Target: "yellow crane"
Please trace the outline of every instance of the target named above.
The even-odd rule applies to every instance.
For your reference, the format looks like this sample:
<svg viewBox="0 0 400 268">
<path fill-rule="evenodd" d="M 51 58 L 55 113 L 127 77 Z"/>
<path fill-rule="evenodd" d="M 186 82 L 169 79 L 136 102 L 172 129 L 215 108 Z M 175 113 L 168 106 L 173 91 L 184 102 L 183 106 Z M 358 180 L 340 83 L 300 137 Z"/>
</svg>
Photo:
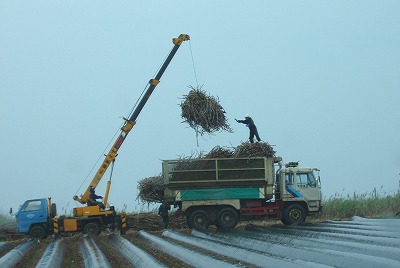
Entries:
<svg viewBox="0 0 400 268">
<path fill-rule="evenodd" d="M 129 118 L 124 118 L 125 122 L 121 129 L 120 133 L 110 150 L 106 156 L 92 180 L 84 193 L 79 197 L 76 195 L 72 198 L 82 204 L 88 204 L 88 200 L 91 187 L 96 188 L 107 170 L 116 158 L 118 151 L 135 124 L 136 124 L 136 120 L 156 86 L 158 85 L 163 74 L 177 51 L 182 43 L 190 39 L 189 35 L 185 34 L 182 34 L 178 37 L 172 39 L 174 45 L 171 51 L 156 75 L 153 79 L 150 79 L 145 93 Z M 110 220 L 115 213 L 114 208 L 108 205 L 108 199 L 111 183 L 111 179 L 107 183 L 106 191 L 104 196 L 103 203 L 108 209 L 104 210 L 97 206 L 92 206 L 88 205 L 83 207 L 77 207 L 73 209 L 74 219 L 71 223 L 72 228 L 77 228 L 83 216 L 86 222 L 88 217 L 92 219 L 97 217 L 96 225 L 105 225 L 109 224 Z M 121 223 L 121 229 L 126 228 L 126 219 L 125 215 L 120 215 Z M 87 230 L 93 233 L 98 231 L 96 226 L 92 226 L 92 231 Z"/>
</svg>

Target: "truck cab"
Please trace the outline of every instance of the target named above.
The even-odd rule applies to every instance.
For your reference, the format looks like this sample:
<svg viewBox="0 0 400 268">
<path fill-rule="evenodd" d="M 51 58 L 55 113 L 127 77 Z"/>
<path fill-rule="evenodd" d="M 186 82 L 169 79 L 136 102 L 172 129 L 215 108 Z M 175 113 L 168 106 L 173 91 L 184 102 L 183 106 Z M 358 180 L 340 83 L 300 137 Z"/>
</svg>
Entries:
<svg viewBox="0 0 400 268">
<path fill-rule="evenodd" d="M 17 227 L 18 232 L 24 234 L 28 234 L 34 238 L 45 238 L 49 233 L 49 229 L 50 227 L 48 223 L 50 222 L 52 217 L 56 214 L 55 204 L 51 204 L 51 199 L 41 198 L 43 199 L 33 199 L 25 201 L 20 207 L 16 215 Z"/>
<path fill-rule="evenodd" d="M 317 170 L 312 168 L 286 168 L 281 172 L 282 178 L 280 187 L 281 197 L 283 201 L 290 201 L 292 202 L 296 200 L 301 201 L 305 201 L 308 207 L 308 212 L 317 212 L 321 209 L 320 202 L 322 198 L 321 187 L 319 177 L 316 173 Z"/>
<path fill-rule="evenodd" d="M 285 169 L 278 169 L 276 181 L 277 185 L 276 189 L 275 198 L 280 200 L 283 202 L 284 206 L 282 210 L 282 222 L 285 224 L 291 224 L 297 222 L 304 222 L 306 215 L 312 215 L 316 214 L 322 210 L 322 196 L 320 178 L 318 174 L 319 170 L 315 168 L 300 168 L 293 162 L 286 165 Z"/>
</svg>

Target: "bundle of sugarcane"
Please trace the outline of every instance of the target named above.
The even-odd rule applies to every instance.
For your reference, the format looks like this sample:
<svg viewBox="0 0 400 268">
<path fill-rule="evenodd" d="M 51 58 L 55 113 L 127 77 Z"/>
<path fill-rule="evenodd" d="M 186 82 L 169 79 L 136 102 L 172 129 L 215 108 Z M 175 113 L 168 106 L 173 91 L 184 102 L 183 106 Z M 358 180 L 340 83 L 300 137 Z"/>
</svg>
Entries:
<svg viewBox="0 0 400 268">
<path fill-rule="evenodd" d="M 140 230 L 155 231 L 160 229 L 160 218 L 157 214 L 148 212 L 150 213 L 143 213 L 133 214 L 127 215 L 127 224 L 129 229 Z"/>
<path fill-rule="evenodd" d="M 182 217 L 180 210 L 178 210 L 170 214 L 170 220 L 169 227 L 172 228 L 180 229 L 183 228 L 187 228 L 187 226 L 186 217 Z"/>
<path fill-rule="evenodd" d="M 164 187 L 163 177 L 160 175 L 156 176 L 150 177 L 140 180 L 138 183 L 138 188 L 139 194 L 138 192 L 137 200 L 139 200 L 143 202 L 159 202 L 163 200 L 165 185 Z"/>
<path fill-rule="evenodd" d="M 189 125 L 192 128 L 198 133 L 202 135 L 206 133 L 211 133 L 224 130 L 229 132 L 233 132 L 229 125 L 225 116 L 225 111 L 219 103 L 219 99 L 209 95 L 203 90 L 199 87 L 195 88 L 191 86 L 188 87 L 191 88 L 189 93 L 184 96 L 183 100 L 180 105 L 182 111 L 181 116 Z"/>
<path fill-rule="evenodd" d="M 138 230 L 156 231 L 164 228 L 163 225 L 162 218 L 157 214 L 153 212 L 147 212 L 149 213 L 127 214 L 127 224 L 129 229 Z M 169 214 L 170 216 L 169 228 L 174 228 L 178 229 L 187 227 L 185 218 L 181 216 L 179 212 L 174 212 Z"/>
<path fill-rule="evenodd" d="M 199 153 L 194 153 L 190 156 L 186 157 L 187 156 L 181 156 L 179 157 L 179 161 L 175 162 L 173 166 L 172 165 L 172 170 L 179 170 L 196 169 L 200 169 L 202 166 L 201 162 L 197 161 L 202 158 L 202 156 L 201 152 Z"/>
<path fill-rule="evenodd" d="M 251 142 L 243 142 L 243 143 L 236 147 L 235 150 L 234 156 L 239 158 L 242 157 L 272 157 L 275 155 L 275 151 L 273 150 L 272 146 L 265 142 L 249 143 Z"/>
<path fill-rule="evenodd" d="M 229 158 L 233 156 L 233 151 L 227 148 L 223 148 L 219 146 L 215 146 L 208 154 L 206 154 L 205 158 Z"/>
</svg>

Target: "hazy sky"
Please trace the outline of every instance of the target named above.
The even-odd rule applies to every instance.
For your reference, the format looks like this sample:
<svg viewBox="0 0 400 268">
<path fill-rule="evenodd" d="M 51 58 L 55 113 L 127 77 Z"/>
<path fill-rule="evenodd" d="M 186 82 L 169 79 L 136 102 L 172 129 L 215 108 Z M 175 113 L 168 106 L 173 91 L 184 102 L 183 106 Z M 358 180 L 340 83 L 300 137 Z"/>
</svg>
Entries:
<svg viewBox="0 0 400 268">
<path fill-rule="evenodd" d="M 271 143 L 285 162 L 299 161 L 301 165 L 320 168 L 324 196 L 370 193 L 376 188 L 380 194 L 394 194 L 399 190 L 400 170 L 400 1 L 163 1 L 14 1 L 2 0 L 0 6 L 0 102 L 1 126 L 0 213 L 6 213 L 11 206 L 15 209 L 26 199 L 52 196 L 61 214 L 78 205 L 71 197 L 83 193 L 94 175 L 90 171 L 113 137 L 132 108 L 149 79 L 153 77 L 173 46 L 171 39 L 182 33 L 191 35 L 191 41 L 183 43 L 139 117 L 137 123 L 120 150 L 114 169 L 110 200 L 117 208 L 127 207 L 127 212 L 143 209 L 136 201 L 138 180 L 161 173 L 161 159 L 172 159 L 198 151 L 208 151 L 215 146 L 236 146 L 248 138 L 248 128 L 233 121 L 248 113 L 253 117 L 263 140 Z M 194 131 L 181 121 L 179 104 L 183 95 L 189 92 L 188 86 L 198 84 L 214 96 L 218 96 L 235 133 L 222 132 L 200 138 L 198 148 Z M 103 195 L 109 172 L 99 184 L 97 193 Z"/>
</svg>

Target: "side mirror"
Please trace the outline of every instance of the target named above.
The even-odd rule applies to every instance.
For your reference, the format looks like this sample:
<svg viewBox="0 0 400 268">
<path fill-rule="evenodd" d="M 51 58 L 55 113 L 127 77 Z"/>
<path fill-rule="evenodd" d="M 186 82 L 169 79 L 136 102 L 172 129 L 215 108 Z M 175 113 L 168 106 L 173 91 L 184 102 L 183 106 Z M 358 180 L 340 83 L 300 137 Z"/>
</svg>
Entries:
<svg viewBox="0 0 400 268">
<path fill-rule="evenodd" d="M 10 214 L 12 214 L 12 208 L 10 208 L 9 213 Z"/>
</svg>

